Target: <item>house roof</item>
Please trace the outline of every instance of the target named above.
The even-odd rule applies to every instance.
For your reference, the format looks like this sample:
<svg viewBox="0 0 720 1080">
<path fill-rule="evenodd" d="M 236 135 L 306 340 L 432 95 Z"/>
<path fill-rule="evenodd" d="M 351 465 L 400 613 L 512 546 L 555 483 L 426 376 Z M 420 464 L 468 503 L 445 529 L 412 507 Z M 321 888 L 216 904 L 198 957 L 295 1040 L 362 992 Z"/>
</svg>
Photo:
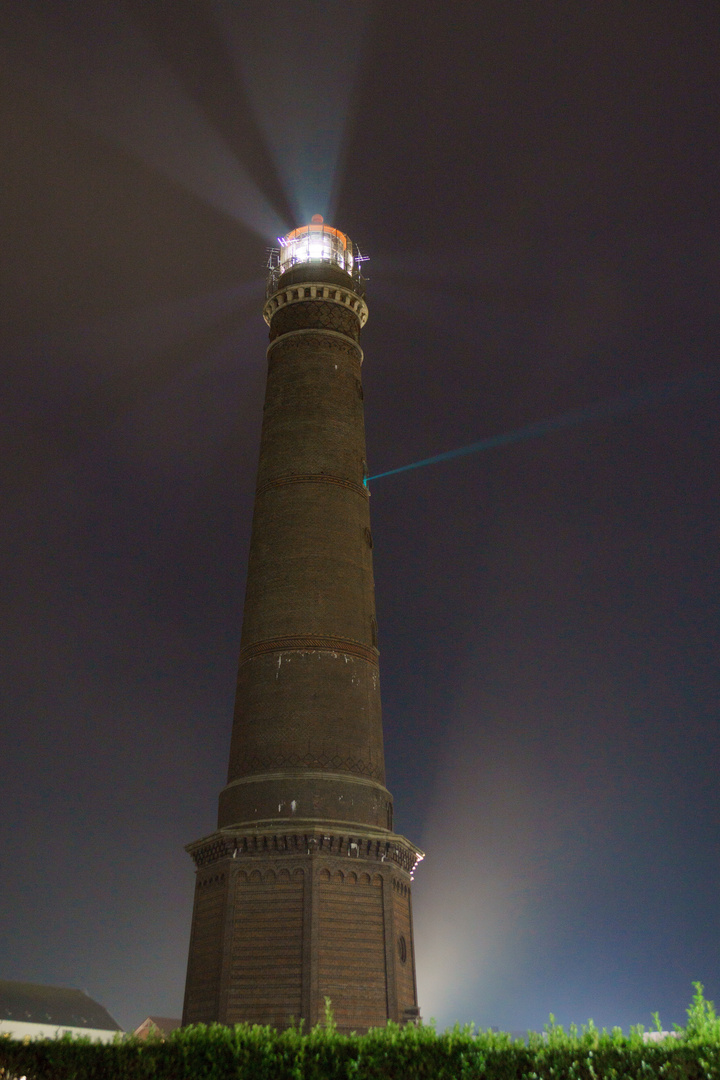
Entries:
<svg viewBox="0 0 720 1080">
<path fill-rule="evenodd" d="M 148 1031 L 152 1027 L 156 1028 L 162 1035 L 167 1035 L 181 1026 L 181 1019 L 155 1016 L 148 1016 L 135 1030 L 135 1034 Z"/>
<path fill-rule="evenodd" d="M 9 981 L 0 981 L 0 1020 L 7 1020 L 100 1030 L 121 1031 L 120 1027 L 105 1008 L 79 989 Z"/>
</svg>

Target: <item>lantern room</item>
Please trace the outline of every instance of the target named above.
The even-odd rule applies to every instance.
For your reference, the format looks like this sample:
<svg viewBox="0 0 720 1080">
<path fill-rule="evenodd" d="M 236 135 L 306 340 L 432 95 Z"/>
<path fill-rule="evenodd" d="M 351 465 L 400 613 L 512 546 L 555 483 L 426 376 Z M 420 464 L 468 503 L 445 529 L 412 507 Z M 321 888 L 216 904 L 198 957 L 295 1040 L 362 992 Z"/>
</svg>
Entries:
<svg viewBox="0 0 720 1080">
<path fill-rule="evenodd" d="M 352 275 L 354 262 L 351 241 L 344 233 L 325 224 L 322 215 L 314 215 L 310 224 L 295 229 L 283 237 L 277 238 L 280 245 L 279 258 L 279 271 L 282 275 L 298 264 L 318 262 L 334 266 Z"/>
</svg>

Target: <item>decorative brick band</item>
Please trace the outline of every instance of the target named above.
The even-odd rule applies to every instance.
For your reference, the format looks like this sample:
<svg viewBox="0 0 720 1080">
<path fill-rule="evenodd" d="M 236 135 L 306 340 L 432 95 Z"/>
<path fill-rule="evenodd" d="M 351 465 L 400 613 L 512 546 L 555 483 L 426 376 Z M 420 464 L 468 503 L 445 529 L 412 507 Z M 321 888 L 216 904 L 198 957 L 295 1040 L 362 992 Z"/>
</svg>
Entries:
<svg viewBox="0 0 720 1080">
<path fill-rule="evenodd" d="M 359 775 L 364 779 L 382 782 L 384 778 L 384 769 L 381 765 L 355 758 L 343 758 L 338 755 L 331 757 L 325 754 L 306 754 L 302 756 L 290 753 L 261 758 L 254 755 L 248 762 L 245 755 L 238 755 L 230 761 L 230 773 L 234 778 L 233 783 L 257 782 L 257 777 L 279 769 L 313 768 L 343 770 L 342 779 L 349 780 L 345 773 L 351 773 L 354 781 Z M 248 768 L 254 770 L 249 775 L 245 775 Z"/>
<path fill-rule="evenodd" d="M 296 483 L 328 483 L 347 488 L 351 490 L 365 498 L 369 498 L 369 491 L 365 486 L 344 478 L 326 474 L 298 474 L 277 477 L 266 481 L 258 486 L 256 490 L 256 497 L 270 489 Z"/>
<path fill-rule="evenodd" d="M 368 309 L 364 299 L 351 289 L 337 286 L 326 282 L 307 282 L 289 286 L 279 290 L 267 300 L 263 312 L 264 319 L 270 325 L 273 317 L 279 309 L 298 302 L 333 303 L 351 310 L 356 316 L 362 328 L 368 317 Z"/>
<path fill-rule="evenodd" d="M 298 833 L 290 833 L 277 831 L 244 833 L 227 830 L 187 846 L 186 850 L 190 853 L 198 869 L 229 859 L 258 860 L 268 856 L 345 856 L 351 865 L 355 859 L 376 862 L 391 870 L 396 867 L 412 876 L 417 864 L 424 858 L 424 853 L 398 834 L 368 836 L 338 831 L 333 827 Z"/>
<path fill-rule="evenodd" d="M 297 651 L 325 651 L 358 657 L 378 667 L 378 650 L 357 641 L 325 636 L 290 636 L 252 643 L 241 649 L 239 664 L 242 664 L 257 656 L 272 652 Z"/>
<path fill-rule="evenodd" d="M 280 355 L 288 349 L 310 346 L 316 348 L 329 349 L 335 352 L 342 353 L 354 359 L 359 359 L 361 366 L 364 358 L 363 350 L 357 341 L 349 339 L 345 334 L 326 328 L 321 331 L 316 328 L 300 328 L 286 331 L 281 337 L 275 337 L 267 347 L 266 354 L 269 362 L 275 358 L 276 354 Z M 281 345 L 283 348 L 280 352 L 277 347 Z"/>
<path fill-rule="evenodd" d="M 329 329 L 345 335 L 352 340 L 358 340 L 360 328 L 360 318 L 357 311 L 329 300 L 311 300 L 300 303 L 293 303 L 279 308 L 272 315 L 270 321 L 270 336 L 272 340 L 290 331 L 298 329 L 312 329 L 318 331 Z"/>
</svg>

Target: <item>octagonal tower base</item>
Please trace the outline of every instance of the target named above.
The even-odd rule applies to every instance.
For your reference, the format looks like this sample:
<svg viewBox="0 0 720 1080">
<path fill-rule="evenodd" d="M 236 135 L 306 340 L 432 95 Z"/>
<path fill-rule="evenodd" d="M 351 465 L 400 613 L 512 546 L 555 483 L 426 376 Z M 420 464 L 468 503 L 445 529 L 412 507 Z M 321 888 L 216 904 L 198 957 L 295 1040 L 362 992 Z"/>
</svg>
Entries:
<svg viewBox="0 0 720 1080">
<path fill-rule="evenodd" d="M 410 876 L 420 853 L 405 838 L 385 832 L 357 831 L 350 833 L 310 826 L 299 830 L 222 830 L 187 847 L 197 864 L 197 877 L 183 1024 L 205 1022 L 270 1024 L 281 1029 L 303 1020 L 306 1029 L 324 1020 L 326 997 L 329 1001 L 339 1031 L 347 1033 L 385 1025 L 389 1019 L 401 1023 L 418 1019 Z"/>
</svg>

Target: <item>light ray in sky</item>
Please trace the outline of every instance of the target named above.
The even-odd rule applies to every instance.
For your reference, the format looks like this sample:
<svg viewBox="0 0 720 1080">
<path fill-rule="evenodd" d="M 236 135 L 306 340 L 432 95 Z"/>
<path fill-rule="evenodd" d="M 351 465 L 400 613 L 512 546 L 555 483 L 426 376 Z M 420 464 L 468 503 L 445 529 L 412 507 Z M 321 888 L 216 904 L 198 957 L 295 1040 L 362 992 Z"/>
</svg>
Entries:
<svg viewBox="0 0 720 1080">
<path fill-rule="evenodd" d="M 316 0 L 311 4 L 298 4 L 292 0 L 280 0 L 267 9 L 267 19 L 248 22 L 241 4 L 218 0 L 215 5 L 257 119 L 272 154 L 288 198 L 299 223 L 308 222 L 314 213 L 320 213 L 333 222 L 343 155 L 352 109 L 352 101 L 370 10 L 368 0 L 352 0 L 341 5 L 332 0 Z"/>
<path fill-rule="evenodd" d="M 118 145 L 266 240 L 288 230 L 287 226 L 196 103 L 185 93 L 168 64 L 152 47 L 119 1 L 96 0 L 92 3 L 74 3 L 47 9 L 33 0 L 25 1 L 35 9 L 23 25 L 24 38 L 7 51 L 7 59 L 14 63 L 19 77 L 32 82 L 33 93 L 40 87 L 79 125 Z"/>
<path fill-rule="evenodd" d="M 517 442 L 540 437 L 555 431 L 576 426 L 595 419 L 613 418 L 640 408 L 660 405 L 670 401 L 715 390 L 720 384 L 720 371 L 697 374 L 682 381 L 648 387 L 597 403 L 582 409 L 578 409 L 507 432 L 491 436 L 474 443 L 429 457 L 367 477 L 368 482 L 415 469 Z"/>
</svg>

